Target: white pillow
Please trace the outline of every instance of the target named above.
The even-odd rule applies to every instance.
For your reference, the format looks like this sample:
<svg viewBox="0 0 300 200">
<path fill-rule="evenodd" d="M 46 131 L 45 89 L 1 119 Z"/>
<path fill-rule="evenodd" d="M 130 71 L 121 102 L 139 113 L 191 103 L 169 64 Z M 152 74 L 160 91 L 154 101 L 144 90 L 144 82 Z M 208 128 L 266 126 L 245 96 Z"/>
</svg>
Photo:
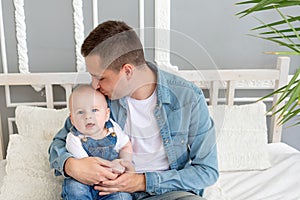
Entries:
<svg viewBox="0 0 300 200">
<path fill-rule="evenodd" d="M 15 111 L 16 123 L 19 134 L 24 136 L 33 137 L 37 139 L 48 140 L 52 140 L 55 134 L 64 126 L 65 120 L 69 114 L 69 110 L 66 108 L 58 110 L 56 109 L 52 109 L 39 107 L 29 106 L 18 106 Z"/>
<path fill-rule="evenodd" d="M 269 168 L 271 166 L 268 155 L 267 148 L 267 141 L 266 110 L 266 105 L 262 102 L 252 103 L 252 104 L 228 106 L 226 105 L 209 106 L 209 109 L 211 116 L 214 120 L 216 126 L 217 142 L 218 153 L 219 169 L 221 171 L 230 171 L 253 170 L 261 170 Z"/>
<path fill-rule="evenodd" d="M 51 141 L 41 140 L 21 135 L 16 134 L 10 136 L 9 146 L 8 147 L 6 161 L 7 159 L 6 171 L 6 175 L 4 176 L 3 183 L 0 194 L 0 199 L 10 200 L 21 199 L 43 200 L 56 199 L 60 199 L 62 181 L 62 177 L 55 177 L 53 170 L 49 166 L 48 155 L 47 151 Z"/>
<path fill-rule="evenodd" d="M 50 144 L 55 134 L 62 128 L 69 113 L 68 109 L 63 109 L 59 110 L 36 107 L 28 106 L 20 106 L 16 108 L 16 123 L 19 134 L 11 135 L 10 136 L 6 159 L 7 160 L 6 169 L 6 176 L 4 177 L 3 184 L 1 188 L 0 199 L 10 200 L 21 199 L 26 199 L 39 200 L 43 199 L 47 200 L 52 199 L 60 199 L 62 181 L 62 177 L 55 177 L 53 169 L 50 169 L 48 150 Z"/>
</svg>

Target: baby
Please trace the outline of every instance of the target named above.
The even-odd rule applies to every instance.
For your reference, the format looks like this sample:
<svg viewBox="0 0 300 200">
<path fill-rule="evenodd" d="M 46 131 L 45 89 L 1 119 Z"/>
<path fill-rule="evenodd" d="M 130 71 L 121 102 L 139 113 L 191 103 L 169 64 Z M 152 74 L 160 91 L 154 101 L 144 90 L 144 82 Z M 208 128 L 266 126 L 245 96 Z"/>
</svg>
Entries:
<svg viewBox="0 0 300 200">
<path fill-rule="evenodd" d="M 111 169 L 114 173 L 120 174 L 124 172 L 125 168 L 119 163 L 123 160 L 132 162 L 132 147 L 128 137 L 122 130 L 116 122 L 109 118 L 110 114 L 110 110 L 107 105 L 104 95 L 94 89 L 89 85 L 81 85 L 74 90 L 70 96 L 69 100 L 70 118 L 73 125 L 66 139 L 66 149 L 76 158 L 82 158 L 90 156 L 99 157 L 113 162 L 115 167 Z M 87 199 L 133 199 L 129 193 L 119 192 L 103 196 L 99 196 L 99 191 L 94 190 L 93 186 L 86 185 L 77 181 L 77 180 L 70 178 L 65 178 L 63 185 L 63 190 L 62 195 L 63 199 L 78 199 L 82 200 Z"/>
</svg>

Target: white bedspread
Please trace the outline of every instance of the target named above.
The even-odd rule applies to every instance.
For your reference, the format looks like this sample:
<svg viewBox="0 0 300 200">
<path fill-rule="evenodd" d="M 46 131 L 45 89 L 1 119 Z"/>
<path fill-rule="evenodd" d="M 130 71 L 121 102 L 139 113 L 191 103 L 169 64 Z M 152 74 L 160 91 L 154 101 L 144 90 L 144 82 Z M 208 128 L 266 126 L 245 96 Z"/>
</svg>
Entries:
<svg viewBox="0 0 300 200">
<path fill-rule="evenodd" d="M 300 200 L 300 152 L 283 143 L 274 143 L 272 144 L 268 144 L 268 149 L 272 167 L 266 170 L 260 171 L 222 172 L 219 181 L 215 186 L 207 189 L 206 196 L 209 199 L 243 200 Z"/>
<path fill-rule="evenodd" d="M 268 144 L 268 149 L 272 167 L 266 170 L 260 171 L 227 172 L 220 173 L 220 179 L 216 185 L 209 188 L 205 191 L 205 197 L 209 200 L 300 200 L 300 152 L 283 143 L 275 143 L 273 144 Z M 5 161 L 0 161 L 0 187 L 4 176 Z"/>
</svg>

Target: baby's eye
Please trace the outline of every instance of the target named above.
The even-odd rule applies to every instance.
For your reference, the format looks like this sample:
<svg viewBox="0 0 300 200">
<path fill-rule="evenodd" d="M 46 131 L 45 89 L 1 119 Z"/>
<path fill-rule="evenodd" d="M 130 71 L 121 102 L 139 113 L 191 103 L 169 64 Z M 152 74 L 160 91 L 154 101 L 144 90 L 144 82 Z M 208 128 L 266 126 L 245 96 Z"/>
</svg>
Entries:
<svg viewBox="0 0 300 200">
<path fill-rule="evenodd" d="M 92 112 L 98 112 L 99 110 L 95 108 L 96 109 L 92 109 Z"/>
<path fill-rule="evenodd" d="M 83 111 L 78 111 L 77 114 L 81 114 L 80 115 L 84 113 Z"/>
</svg>

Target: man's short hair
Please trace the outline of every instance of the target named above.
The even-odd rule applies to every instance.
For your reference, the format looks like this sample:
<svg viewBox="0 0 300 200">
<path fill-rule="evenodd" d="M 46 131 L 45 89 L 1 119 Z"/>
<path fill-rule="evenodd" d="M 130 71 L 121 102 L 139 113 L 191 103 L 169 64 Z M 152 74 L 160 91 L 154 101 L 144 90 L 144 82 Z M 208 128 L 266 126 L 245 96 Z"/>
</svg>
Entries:
<svg viewBox="0 0 300 200">
<path fill-rule="evenodd" d="M 91 55 L 99 55 L 101 62 L 101 68 L 108 68 L 119 71 L 122 66 L 128 63 L 137 66 L 144 64 L 145 62 L 143 47 L 141 43 L 139 38 L 134 30 L 129 26 L 125 23 L 120 21 L 106 21 L 106 22 L 99 24 L 87 37 L 84 41 L 81 48 L 81 52 L 84 57 Z"/>
</svg>

